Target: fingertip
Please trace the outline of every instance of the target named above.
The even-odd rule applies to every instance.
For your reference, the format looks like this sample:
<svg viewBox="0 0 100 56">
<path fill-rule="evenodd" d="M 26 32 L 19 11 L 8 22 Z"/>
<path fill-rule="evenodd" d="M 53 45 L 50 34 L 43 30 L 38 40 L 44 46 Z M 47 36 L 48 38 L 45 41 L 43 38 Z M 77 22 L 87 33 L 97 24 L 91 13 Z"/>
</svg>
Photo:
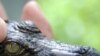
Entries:
<svg viewBox="0 0 100 56">
<path fill-rule="evenodd" d="M 22 15 L 21 18 L 24 19 L 28 19 L 32 18 L 36 16 L 36 12 L 37 12 L 40 10 L 37 9 L 38 7 L 36 2 L 32 0 L 27 3 L 26 4 L 23 9 Z M 37 11 L 37 10 L 38 10 L 38 11 Z"/>
<path fill-rule="evenodd" d="M 30 20 L 34 22 L 44 35 L 48 37 L 49 38 L 53 37 L 52 36 L 52 32 L 51 27 L 47 20 L 46 19 L 46 18 L 41 10 L 36 2 L 37 1 L 32 1 L 34 0 L 30 1 L 24 6 L 24 7 L 21 18 L 25 20 Z"/>
<path fill-rule="evenodd" d="M 1 42 L 5 39 L 7 30 L 6 28 L 7 28 L 6 24 L 2 18 L 0 18 L 0 42 Z"/>
</svg>

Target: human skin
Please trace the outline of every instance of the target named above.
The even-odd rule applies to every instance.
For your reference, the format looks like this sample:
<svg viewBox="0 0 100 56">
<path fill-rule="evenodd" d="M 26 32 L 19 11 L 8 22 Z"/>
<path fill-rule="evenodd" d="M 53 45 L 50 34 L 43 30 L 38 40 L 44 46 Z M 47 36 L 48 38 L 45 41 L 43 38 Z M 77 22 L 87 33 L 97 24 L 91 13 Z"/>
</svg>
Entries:
<svg viewBox="0 0 100 56">
<path fill-rule="evenodd" d="M 43 34 L 44 35 L 48 37 L 49 38 L 53 37 L 52 36 L 52 31 L 50 26 L 47 20 L 46 19 L 46 18 L 41 10 L 36 2 L 37 1 L 30 0 L 32 1 L 27 2 L 23 8 L 21 18 L 24 20 L 32 20 L 37 26 L 41 31 Z M 6 18 L 8 18 L 4 9 L 1 3 L 0 4 L 0 42 L 2 42 L 5 38 L 7 31 L 6 27 L 7 28 L 5 21 L 4 23 L 4 20 L 9 20 Z"/>
</svg>

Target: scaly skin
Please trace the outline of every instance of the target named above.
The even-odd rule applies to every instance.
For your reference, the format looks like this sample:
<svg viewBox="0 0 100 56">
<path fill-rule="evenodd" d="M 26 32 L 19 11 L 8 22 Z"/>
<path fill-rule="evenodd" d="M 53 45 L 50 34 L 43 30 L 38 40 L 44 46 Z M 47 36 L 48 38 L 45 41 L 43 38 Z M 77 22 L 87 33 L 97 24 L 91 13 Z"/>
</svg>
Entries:
<svg viewBox="0 0 100 56">
<path fill-rule="evenodd" d="M 23 21 L 19 22 L 10 22 L 6 23 L 8 24 L 8 30 L 6 39 L 1 43 L 0 52 L 0 56 L 100 56 L 100 54 L 93 48 L 85 46 L 78 46 L 65 44 L 57 42 L 53 40 L 49 40 L 44 36 L 42 35 L 40 30 L 36 27 L 34 23 L 30 21 Z"/>
</svg>

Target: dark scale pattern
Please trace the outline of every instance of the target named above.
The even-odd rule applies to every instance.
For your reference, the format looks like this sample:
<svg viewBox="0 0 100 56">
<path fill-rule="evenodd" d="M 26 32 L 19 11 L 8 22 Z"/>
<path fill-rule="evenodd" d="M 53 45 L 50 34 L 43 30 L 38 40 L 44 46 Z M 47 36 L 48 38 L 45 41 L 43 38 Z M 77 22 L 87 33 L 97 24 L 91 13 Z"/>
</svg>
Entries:
<svg viewBox="0 0 100 56">
<path fill-rule="evenodd" d="M 41 34 L 41 32 L 36 26 L 33 22 L 29 21 L 21 21 L 19 22 L 13 21 L 9 22 L 7 22 L 8 28 L 7 36 L 5 40 L 0 44 L 0 56 L 100 56 L 100 54 L 93 48 L 85 46 L 80 46 L 70 45 L 62 43 L 59 43 L 53 40 L 50 40 L 46 39 L 46 37 Z M 13 46 L 16 45 L 18 46 Z"/>
</svg>

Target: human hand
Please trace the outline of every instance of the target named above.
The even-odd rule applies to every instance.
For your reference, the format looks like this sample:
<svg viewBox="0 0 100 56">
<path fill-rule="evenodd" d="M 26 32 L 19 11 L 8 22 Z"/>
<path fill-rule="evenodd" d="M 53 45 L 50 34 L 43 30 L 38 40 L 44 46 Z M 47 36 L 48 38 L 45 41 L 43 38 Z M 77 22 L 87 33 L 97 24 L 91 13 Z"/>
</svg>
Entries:
<svg viewBox="0 0 100 56">
<path fill-rule="evenodd" d="M 42 32 L 45 36 L 50 37 L 48 38 L 52 37 L 52 33 L 51 28 L 48 22 L 40 9 L 38 5 L 35 1 L 29 1 L 24 7 L 22 11 L 23 11 L 21 17 L 22 19 L 27 20 L 32 20 Z M 0 18 L 1 16 L 0 21 L 0 42 L 1 42 L 5 39 L 7 30 L 6 27 L 7 29 L 6 22 L 5 24 L 4 20 L 7 20 L 7 16 L 4 9 L 2 5 L 0 3 Z"/>
</svg>

